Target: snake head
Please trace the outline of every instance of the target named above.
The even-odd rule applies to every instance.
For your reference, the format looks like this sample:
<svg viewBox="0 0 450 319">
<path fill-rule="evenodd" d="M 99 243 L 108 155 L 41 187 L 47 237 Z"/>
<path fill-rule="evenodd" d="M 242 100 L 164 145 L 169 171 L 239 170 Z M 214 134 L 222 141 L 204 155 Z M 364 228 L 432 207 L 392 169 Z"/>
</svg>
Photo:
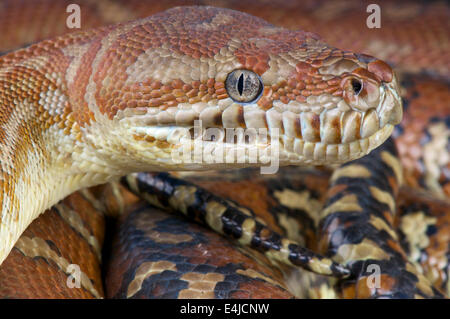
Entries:
<svg viewBox="0 0 450 319">
<path fill-rule="evenodd" d="M 386 140 L 402 117 L 402 108 L 395 74 L 386 63 L 371 57 L 342 50 L 329 46 L 313 33 L 283 29 L 272 25 L 263 20 L 241 12 L 210 7 L 182 7 L 174 8 L 146 19 L 119 26 L 103 41 L 99 65 L 103 67 L 94 75 L 97 91 L 91 94 L 96 98 L 99 113 L 106 118 L 109 133 L 108 144 L 98 146 L 122 150 L 116 156 L 128 163 L 141 163 L 134 169 L 200 169 L 265 165 L 270 156 L 276 156 L 281 165 L 324 164 L 342 163 L 363 156 Z M 205 161 L 205 152 L 214 158 Z"/>
</svg>

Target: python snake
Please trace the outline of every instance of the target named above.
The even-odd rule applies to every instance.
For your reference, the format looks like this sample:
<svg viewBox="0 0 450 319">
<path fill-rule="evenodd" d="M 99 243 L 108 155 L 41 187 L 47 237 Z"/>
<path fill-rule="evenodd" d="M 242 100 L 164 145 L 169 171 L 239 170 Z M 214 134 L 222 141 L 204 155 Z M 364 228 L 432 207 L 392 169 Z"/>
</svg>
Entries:
<svg viewBox="0 0 450 319">
<path fill-rule="evenodd" d="M 393 21 L 430 26 L 428 19 L 437 19 L 447 28 L 416 50 L 406 50 L 404 35 L 396 34 L 401 50 L 388 50 L 381 40 L 349 43 L 353 33 L 330 42 L 343 48 L 379 54 L 402 73 L 406 116 L 394 133 L 402 167 L 391 138 L 379 148 L 401 119 L 400 87 L 391 68 L 381 60 L 328 46 L 313 33 L 283 29 L 247 14 L 209 7 L 182 7 L 123 24 L 70 33 L 0 57 L 2 148 L 2 189 L 0 294 L 6 297 L 181 297 L 257 298 L 266 297 L 441 297 L 448 292 L 448 199 L 448 100 L 448 57 L 439 36 L 448 42 L 448 7 L 440 3 L 426 5 L 413 2 L 398 6 L 390 2 L 381 5 Z M 132 172 L 237 168 L 243 164 L 176 163 L 171 156 L 176 149 L 191 150 L 194 141 L 183 136 L 198 118 L 208 127 L 280 129 L 280 164 L 337 164 L 361 157 L 375 148 L 368 156 L 344 165 L 334 172 L 281 168 L 277 176 L 261 177 L 254 170 L 195 174 L 182 173 L 129 175 L 121 181 L 154 206 L 148 207 L 116 183 L 75 193 L 56 205 L 59 200 L 83 187 L 104 183 Z M 327 24 L 340 25 L 334 15 L 352 17 L 363 7 L 354 3 L 256 4 L 230 1 L 222 5 L 262 17 L 276 25 L 313 30 L 334 40 Z M 103 1 L 96 4 L 81 0 L 85 30 L 98 25 L 97 13 L 107 24 L 144 17 L 176 4 L 209 4 L 195 3 L 139 4 Z M 264 87 L 250 103 L 234 102 L 226 82 L 233 70 L 250 70 Z M 104 255 L 107 283 L 105 293 L 100 273 L 103 219 L 100 213 L 121 214 L 113 245 Z M 63 12 L 68 4 L 5 2 L 0 20 L 7 28 L 19 7 Z M 245 245 L 241 248 L 216 235 L 177 217 L 163 214 L 161 210 L 176 210 Z M 381 288 L 369 289 L 367 285 L 367 265 L 378 265 L 382 269 Z M 67 288 L 68 265 L 80 265 L 82 288 Z M 21 41 L 31 43 L 69 30 L 38 29 L 42 34 Z M 243 147 L 249 157 L 255 145 L 240 141 L 224 144 L 229 152 Z M 13 35 L 4 42 L 4 52 L 16 48 L 19 44 Z M 293 264 L 333 278 L 291 268 Z M 203 146 L 216 148 L 217 140 L 203 141 Z M 256 145 L 260 152 L 269 146 L 265 140 Z M 428 44 L 437 56 L 421 52 Z M 298 17 L 306 17 L 304 26 L 295 24 Z M 56 203 L 53 208 L 37 219 L 37 215 Z M 260 156 L 252 166 L 265 164 Z M 415 191 L 399 187 L 403 181 Z M 422 135 L 429 139 L 417 146 Z M 390 26 L 379 29 L 389 35 Z M 54 25 L 64 29 L 65 21 Z"/>
</svg>

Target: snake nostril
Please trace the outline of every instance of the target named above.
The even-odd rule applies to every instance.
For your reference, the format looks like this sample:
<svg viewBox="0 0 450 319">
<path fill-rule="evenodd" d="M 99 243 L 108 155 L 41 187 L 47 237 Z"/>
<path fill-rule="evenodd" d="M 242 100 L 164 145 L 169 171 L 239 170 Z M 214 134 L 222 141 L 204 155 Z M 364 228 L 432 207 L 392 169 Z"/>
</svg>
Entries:
<svg viewBox="0 0 450 319">
<path fill-rule="evenodd" d="M 361 81 L 357 79 L 352 79 L 351 84 L 355 95 L 357 95 L 362 91 L 363 85 Z"/>
</svg>

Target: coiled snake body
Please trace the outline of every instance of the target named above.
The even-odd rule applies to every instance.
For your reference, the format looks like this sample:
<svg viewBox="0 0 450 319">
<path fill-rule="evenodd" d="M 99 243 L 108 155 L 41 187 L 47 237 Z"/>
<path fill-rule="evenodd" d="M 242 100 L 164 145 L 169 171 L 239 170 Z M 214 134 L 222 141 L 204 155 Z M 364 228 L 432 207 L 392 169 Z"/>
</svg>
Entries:
<svg viewBox="0 0 450 319">
<path fill-rule="evenodd" d="M 99 212 L 123 212 L 118 233 L 107 259 L 108 297 L 288 297 L 294 295 L 310 297 L 441 297 L 446 290 L 448 267 L 447 248 L 438 249 L 440 263 L 432 264 L 437 255 L 409 233 L 408 222 L 425 227 L 426 238 L 448 247 L 448 183 L 442 177 L 448 167 L 448 108 L 428 108 L 430 123 L 415 132 L 427 131 L 435 150 L 447 157 L 447 162 L 424 153 L 422 159 L 409 148 L 399 147 L 407 172 L 401 167 L 392 139 L 383 144 L 403 117 L 398 79 L 387 63 L 367 55 L 340 50 L 325 44 L 316 34 L 279 28 L 251 15 L 226 9 L 199 6 L 174 8 L 140 20 L 83 31 L 73 32 L 0 57 L 0 122 L 2 126 L 2 208 L 0 228 L 0 291 L 4 296 L 41 297 L 103 297 L 100 269 L 103 220 Z M 129 206 L 138 200 L 115 183 L 74 194 L 59 204 L 59 200 L 79 189 L 111 181 L 133 172 L 222 169 L 265 164 L 264 152 L 272 146 L 266 139 L 251 143 L 240 139 L 222 144 L 221 138 L 203 140 L 200 146 L 229 154 L 243 149 L 239 163 L 219 163 L 175 161 L 173 154 L 183 151 L 192 157 L 196 143 L 189 135 L 196 119 L 208 128 L 263 129 L 272 137 L 279 132 L 279 160 L 282 165 L 331 165 L 355 160 L 375 149 L 370 155 L 335 170 L 328 185 L 329 174 L 291 168 L 282 169 L 278 178 L 256 177 L 252 170 L 233 173 L 191 175 L 185 173 L 128 175 L 122 182 L 157 208 Z M 248 101 L 236 101 L 227 83 L 231 73 L 243 70 L 261 84 L 260 92 Z M 184 220 L 157 212 L 145 213 L 149 210 L 175 210 L 257 251 L 236 247 L 195 226 L 183 226 Z M 423 196 L 420 209 L 412 209 L 407 198 L 398 204 L 405 217 L 395 224 L 396 199 L 403 179 Z M 378 265 L 381 270 L 381 288 L 367 287 L 367 265 Z M 81 268 L 81 289 L 67 286 L 70 265 Z M 395 133 L 399 145 L 411 144 L 408 127 Z M 422 77 L 409 76 L 409 87 L 420 88 Z M 248 192 L 259 198 L 262 207 L 239 194 Z M 434 167 L 423 175 L 416 165 L 421 162 Z M 285 277 L 297 276 L 299 285 L 288 287 Z M 431 236 L 426 225 L 442 223 Z M 53 209 L 40 217 L 21 235 L 31 222 L 53 204 Z M 427 90 L 418 90 L 408 108 Z M 320 275 L 292 269 L 297 265 Z M 423 189 L 440 199 L 430 201 Z M 406 121 L 415 122 L 417 117 L 407 114 Z M 323 186 L 308 186 L 308 178 Z M 231 252 L 225 256 L 216 256 L 222 250 Z M 245 95 L 246 84 L 237 90 Z M 426 85 L 443 85 L 430 80 Z M 445 75 L 445 68 L 439 68 L 440 76 Z M 236 3 L 228 6 L 240 9 Z"/>
</svg>

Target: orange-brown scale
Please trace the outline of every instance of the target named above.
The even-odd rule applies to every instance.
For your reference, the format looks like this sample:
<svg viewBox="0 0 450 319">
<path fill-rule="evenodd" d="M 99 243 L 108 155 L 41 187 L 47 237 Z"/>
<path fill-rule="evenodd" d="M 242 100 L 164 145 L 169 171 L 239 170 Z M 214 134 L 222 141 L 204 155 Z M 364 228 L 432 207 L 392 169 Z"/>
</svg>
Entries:
<svg viewBox="0 0 450 319">
<path fill-rule="evenodd" d="M 53 83 L 44 77 L 42 73 L 36 70 L 21 66 L 17 66 L 13 69 L 5 72 L 0 80 L 0 104 L 2 107 L 0 114 L 0 122 L 2 143 L 5 147 L 4 156 L 8 156 L 10 174 L 5 171 L 1 171 L 3 183 L 2 203 L 6 195 L 8 196 L 14 208 L 12 211 L 17 211 L 20 204 L 15 196 L 15 186 L 14 179 L 27 167 L 29 158 L 28 155 L 33 142 L 39 147 L 41 151 L 45 152 L 40 140 L 43 132 L 50 124 L 54 122 L 46 111 L 38 106 L 39 94 L 56 88 Z M 20 138 L 12 139 L 6 135 L 6 131 L 12 116 L 15 117 L 14 121 L 20 121 L 21 118 L 27 117 L 31 117 L 31 121 L 25 122 L 21 122 L 16 128 L 15 134 Z M 31 109 L 22 109 L 14 103 L 24 103 L 26 100 L 29 104 Z M 28 180 L 28 176 L 24 176 L 26 183 Z M 34 113 L 34 116 L 25 113 Z M 19 216 L 14 216 L 14 220 Z"/>
<path fill-rule="evenodd" d="M 101 48 L 101 42 L 98 40 L 92 43 L 87 51 L 81 59 L 80 65 L 74 78 L 73 83 L 68 87 L 71 91 L 70 97 L 71 101 L 71 105 L 74 111 L 76 120 L 82 128 L 83 127 L 88 124 L 94 119 L 92 113 L 85 98 L 87 84 L 88 86 L 89 79 L 93 71 L 93 62 L 99 52 Z"/>
<path fill-rule="evenodd" d="M 59 270 L 53 262 L 48 262 L 41 258 L 31 259 L 14 249 L 1 266 L 0 273 L 0 295 L 3 298 L 34 298 L 38 299 L 65 298 L 90 299 L 95 297 L 90 292 L 83 289 L 67 289 L 67 278 L 66 274 Z"/>
<path fill-rule="evenodd" d="M 124 208 L 130 206 L 141 200 L 137 196 L 126 190 L 124 187 L 117 183 L 109 183 L 89 188 L 89 193 L 87 194 L 83 192 L 81 196 L 88 201 L 95 207 L 99 207 L 99 211 L 105 212 L 106 215 L 116 217 L 124 213 Z"/>
<path fill-rule="evenodd" d="M 0 82 L 0 87 L 4 88 L 0 92 L 0 102 L 2 106 L 2 110 L 0 114 L 0 123 L 6 123 L 10 116 L 14 114 L 14 110 L 19 107 L 13 103 L 18 102 L 20 103 L 25 101 L 29 102 L 34 109 L 34 118 L 45 124 L 46 121 L 58 121 L 59 118 L 51 117 L 47 110 L 44 109 L 38 102 L 40 98 L 40 94 L 56 90 L 57 87 L 51 80 L 47 79 L 42 71 L 22 66 L 15 66 L 13 69 L 4 73 L 4 78 Z M 18 112 L 24 112 L 19 109 Z"/>
<path fill-rule="evenodd" d="M 191 12 L 183 13 L 183 21 L 165 21 L 165 14 L 157 15 L 147 22 L 133 28 L 128 32 L 121 34 L 108 49 L 99 65 L 99 72 L 93 75 L 97 88 L 95 97 L 101 111 L 112 117 L 120 109 L 141 106 L 151 107 L 163 105 L 164 107 L 175 106 L 181 102 L 195 103 L 213 98 L 212 87 L 208 90 L 200 85 L 198 93 L 192 90 L 183 96 L 179 88 L 175 91 L 162 85 L 160 94 L 142 90 L 140 82 L 128 88 L 125 84 L 127 77 L 126 71 L 129 66 L 135 63 L 139 55 L 151 48 L 158 48 L 165 44 L 169 44 L 171 50 L 194 58 L 206 57 L 210 58 L 218 53 L 220 49 L 228 46 L 232 34 L 243 40 L 233 55 L 247 68 L 261 74 L 268 69 L 269 54 L 278 54 L 296 49 L 305 43 L 305 39 L 315 37 L 307 32 L 293 32 L 284 30 L 265 36 L 269 41 L 261 47 L 257 47 L 252 38 L 258 35 L 257 26 L 269 26 L 261 20 L 249 17 L 245 25 L 242 20 L 235 17 L 233 12 L 226 13 L 232 21 L 227 23 L 220 24 L 220 29 L 213 26 L 207 28 L 198 22 L 203 20 L 207 23 L 216 16 L 215 10 L 207 11 L 207 17 L 202 17 L 192 20 Z M 318 95 L 322 93 L 323 89 L 313 89 L 300 92 L 304 97 L 313 94 Z M 287 103 L 288 99 L 284 94 L 274 93 L 273 97 Z M 136 94 L 129 100 L 125 100 L 123 95 L 126 90 Z M 105 79 L 114 79 L 114 83 L 104 88 L 103 83 Z M 227 96 L 223 90 L 216 94 L 219 99 Z M 312 79 L 305 83 L 320 84 L 317 80 Z M 325 58 L 326 54 L 321 57 L 319 53 L 312 58 Z M 201 43 L 196 43 L 198 38 L 207 39 Z M 293 99 L 297 96 L 288 92 L 289 96 Z M 328 91 L 336 94 L 337 88 Z M 337 50 L 335 54 L 345 55 Z M 203 50 L 204 46 L 209 48 Z"/>
<path fill-rule="evenodd" d="M 335 134 L 334 137 L 334 139 L 329 142 L 337 144 L 341 143 L 342 139 L 341 132 L 341 119 L 339 118 L 335 118 L 331 121 L 331 125 Z"/>
<path fill-rule="evenodd" d="M 327 193 L 326 191 L 327 197 L 331 198 L 335 196 L 340 193 L 344 192 L 347 188 L 348 186 L 345 184 L 339 184 L 335 185 L 331 186 L 333 187 L 328 188 Z"/>
<path fill-rule="evenodd" d="M 63 256 L 71 262 L 75 260 L 80 267 L 85 272 L 92 278 L 99 277 L 98 269 L 95 265 L 91 263 L 90 259 L 96 258 L 96 253 L 90 245 L 84 240 L 80 240 L 80 236 L 76 230 L 67 225 L 67 224 L 60 215 L 59 208 L 56 210 L 57 214 L 49 214 L 47 218 L 51 219 L 51 221 L 44 218 L 37 221 L 35 228 L 30 228 L 23 234 L 31 238 L 37 237 L 41 238 L 45 241 L 54 243 L 55 247 L 58 247 L 56 251 L 59 256 Z M 82 205 L 77 205 L 74 209 L 86 209 L 86 207 Z M 53 225 L 49 230 L 48 226 L 50 223 Z M 91 209 L 90 213 L 95 215 Z M 70 243 L 76 243 L 75 245 L 71 245 Z M 97 282 L 97 286 L 102 283 Z"/>
<path fill-rule="evenodd" d="M 167 22 L 164 14 L 156 16 L 145 24 L 134 27 L 128 32 L 119 36 L 116 40 L 108 49 L 99 65 L 100 72 L 94 75 L 94 80 L 97 85 L 97 91 L 95 96 L 101 112 L 114 116 L 118 109 L 138 106 L 138 101 L 132 101 L 125 103 L 115 91 L 133 90 L 141 86 L 137 85 L 124 89 L 124 84 L 127 79 L 126 71 L 127 67 L 135 63 L 139 55 L 144 53 L 148 48 L 158 48 L 165 44 L 169 44 L 172 51 L 181 53 L 194 58 L 209 57 L 218 53 L 221 48 L 227 46 L 229 38 L 223 35 L 232 33 L 215 30 L 211 31 L 198 29 L 194 31 L 193 27 L 187 27 L 193 24 L 198 26 L 203 17 L 199 19 L 194 17 L 189 14 L 183 15 L 183 20 Z M 188 83 L 194 87 L 183 96 L 179 90 L 175 92 L 181 96 L 177 98 L 173 95 L 172 88 L 161 85 L 162 94 L 158 97 L 158 93 L 153 93 L 155 97 L 148 101 L 144 99 L 140 104 L 147 106 L 158 106 L 162 104 L 174 106 L 181 102 L 192 102 L 211 98 L 212 88 L 203 83 L 197 88 L 192 83 Z M 100 91 L 104 78 L 114 79 L 114 84 Z M 199 44 L 195 44 L 195 39 L 208 39 L 200 44 L 205 49 L 200 49 Z M 178 21 L 182 21 L 187 26 L 174 28 L 171 23 L 175 24 L 182 23 Z M 214 17 L 216 13 L 208 12 L 211 16 L 205 17 L 206 21 Z M 153 94 L 147 89 L 141 92 L 132 93 Z M 229 25 L 223 25 L 222 27 L 226 29 Z M 225 94 L 222 89 L 219 93 Z M 230 28 L 236 28 L 235 24 Z"/>
<path fill-rule="evenodd" d="M 296 101 L 301 103 L 305 103 L 308 96 L 318 96 L 326 93 L 341 97 L 342 91 L 340 88 L 340 81 L 349 74 L 347 73 L 325 80 L 322 74 L 319 73 L 319 69 L 322 65 L 322 60 L 317 59 L 315 60 L 308 60 L 304 62 L 298 62 L 296 66 L 296 71 L 291 74 L 287 80 L 280 83 L 274 84 L 270 87 L 266 89 L 265 93 L 258 104 L 265 109 L 270 108 L 271 104 L 274 100 L 279 100 L 283 103 L 287 104 L 290 101 Z M 339 57 L 348 56 L 348 58 L 356 59 L 353 54 L 346 55 L 346 51 L 341 51 L 334 49 L 331 54 L 332 57 Z"/>
<path fill-rule="evenodd" d="M 395 288 L 396 283 L 396 279 L 391 276 L 387 274 L 381 274 L 379 278 L 380 286 L 378 287 L 370 288 L 367 283 L 372 281 L 368 276 L 361 276 L 360 280 L 358 280 L 355 287 L 348 287 L 343 289 L 342 293 L 342 297 L 347 299 L 350 298 L 354 299 L 355 298 L 365 299 L 370 298 L 375 295 L 387 295 L 392 292 Z"/>
<path fill-rule="evenodd" d="M 51 40 L 41 42 L 25 49 L 14 52 L 0 58 L 0 67 L 4 65 L 21 63 L 26 60 L 46 56 L 50 57 L 45 62 L 43 66 L 37 65 L 32 69 L 26 69 L 29 67 L 15 66 L 11 73 L 7 73 L 7 77 L 16 83 L 22 83 L 28 89 L 17 92 L 19 103 L 26 98 L 29 102 L 33 102 L 36 107 L 35 119 L 38 119 L 44 130 L 56 123 L 61 130 L 66 134 L 73 134 L 79 141 L 81 138 L 78 127 L 89 121 L 89 111 L 84 103 L 77 99 L 77 92 L 81 96 L 84 92 L 81 84 L 77 82 L 68 87 L 64 77 L 71 61 L 74 58 L 64 55 L 62 49 L 68 46 L 76 44 L 80 45 L 88 43 L 97 36 L 105 33 L 102 29 L 98 29 L 87 32 L 82 31 L 73 33 Z M 68 97 L 69 101 L 66 105 L 62 114 L 51 116 L 42 106 L 37 104 L 40 93 L 44 93 L 48 90 L 55 90 L 57 87 L 55 83 L 44 76 L 44 74 L 50 75 L 55 74 L 62 80 L 63 86 L 57 88 Z M 89 61 L 83 60 L 83 67 L 77 70 L 83 72 L 90 65 Z M 12 97 L 7 100 L 0 101 L 2 105 L 11 104 L 14 97 L 14 92 Z M 68 92 L 72 92 L 75 94 L 68 94 L 62 89 L 67 88 Z M 82 57 L 85 59 L 90 55 L 86 55 Z"/>
<path fill-rule="evenodd" d="M 86 227 L 93 236 L 102 244 L 104 237 L 104 221 L 103 212 L 98 210 L 94 210 L 91 203 L 86 199 L 78 192 L 67 197 L 63 202 L 66 206 L 76 212 L 80 217 L 83 222 L 84 227 Z M 103 186 L 98 186 L 101 188 L 106 188 L 108 191 L 108 184 Z M 107 204 L 113 200 L 105 200 Z M 110 197 L 114 197 L 110 195 Z"/>
<path fill-rule="evenodd" d="M 79 31 L 59 36 L 53 39 L 42 41 L 20 50 L 14 51 L 6 55 L 0 57 L 0 67 L 2 67 L 27 60 L 32 57 L 43 56 L 58 54 L 58 50 L 74 44 L 82 44 L 87 43 L 93 39 L 104 34 L 105 30 L 108 30 L 108 26 L 103 28 L 92 29 L 88 31 Z M 62 66 L 57 63 L 48 64 L 49 71 Z"/>
<path fill-rule="evenodd" d="M 70 288 L 66 285 L 69 279 L 66 269 L 61 269 L 55 261 L 44 256 L 32 257 L 24 254 L 19 248 L 15 247 L 0 267 L 0 296 L 4 298 L 93 298 L 92 293 L 83 286 L 79 288 Z M 64 220 L 57 209 L 51 209 L 32 222 L 22 236 L 34 239 L 39 238 L 45 241 L 52 251 L 72 264 L 76 264 L 88 276 L 97 292 L 102 296 L 103 288 L 100 267 L 100 261 L 97 254 L 81 235 Z M 77 193 L 65 199 L 61 204 L 67 209 L 71 209 L 77 213 L 83 221 L 83 225 L 98 241 L 101 246 L 103 241 L 104 225 L 103 216 L 94 209 L 89 203 Z"/>
<path fill-rule="evenodd" d="M 425 75 L 418 76 L 414 75 L 405 75 L 402 83 L 404 84 L 406 93 L 404 98 L 405 102 L 404 113 L 402 122 L 394 133 L 396 143 L 405 173 L 405 183 L 414 188 L 423 188 L 422 179 L 427 169 L 423 163 L 424 153 L 424 149 L 421 141 L 426 140 L 426 131 L 429 126 L 432 119 L 436 118 L 444 120 L 450 116 L 450 110 L 448 102 L 450 98 L 449 84 Z M 441 184 L 446 195 L 450 197 L 450 180 L 443 169 L 440 173 L 439 181 Z M 446 169 L 450 172 L 450 162 Z"/>
<path fill-rule="evenodd" d="M 128 269 L 136 269 L 144 262 L 151 261 L 155 262 L 165 260 L 176 265 L 171 279 L 158 278 L 158 274 L 147 277 L 142 284 L 142 289 L 136 292 L 134 298 L 158 296 L 166 296 L 177 297 L 179 292 L 188 288 L 183 284 L 183 273 L 194 273 L 203 274 L 206 267 L 213 273 L 215 268 L 223 274 L 227 285 L 236 287 L 230 291 L 230 295 L 224 296 L 229 298 L 243 295 L 253 298 L 271 297 L 276 298 L 288 298 L 292 297 L 283 286 L 281 273 L 267 265 L 267 258 L 257 253 L 259 262 L 254 259 L 254 255 L 250 256 L 216 234 L 197 225 L 190 224 L 181 219 L 161 213 L 158 209 L 147 207 L 142 203 L 128 212 L 121 222 L 121 238 L 117 237 L 113 246 L 113 257 L 108 267 L 107 282 L 112 282 L 112 286 L 107 288 L 107 296 L 112 297 L 125 297 L 130 283 L 134 278 L 134 274 L 129 272 L 127 276 L 124 272 Z M 180 232 L 182 226 L 182 233 L 192 234 L 185 242 L 173 243 L 164 243 L 165 236 Z M 147 219 L 146 224 L 151 225 L 151 229 L 147 227 L 144 235 L 138 231 L 133 235 L 133 230 L 125 225 L 136 222 L 140 219 Z M 271 279 L 267 281 L 245 276 L 245 271 L 251 269 L 252 274 L 256 274 Z M 139 239 L 139 244 L 135 249 L 128 249 L 129 245 L 133 245 L 131 241 Z M 226 293 L 228 289 L 222 290 L 217 287 L 220 281 L 216 283 L 215 294 Z M 154 242 L 151 238 L 161 238 L 161 243 Z M 171 281 L 170 285 L 165 284 L 166 280 Z M 155 223 L 147 223 L 154 219 Z M 247 282 L 252 285 L 242 285 Z M 230 273 L 234 267 L 236 270 Z M 153 234 L 150 238 L 149 234 Z"/>
<path fill-rule="evenodd" d="M 236 51 L 235 55 L 245 68 L 252 70 L 261 76 L 269 67 L 270 55 L 276 55 L 294 50 L 298 50 L 301 46 L 305 44 L 307 38 L 318 39 L 317 35 L 307 32 L 299 31 L 295 32 L 291 32 L 287 30 L 278 30 L 268 35 L 265 28 L 270 25 L 264 24 L 259 31 L 256 24 L 260 24 L 261 20 L 252 20 L 253 24 L 248 30 L 246 26 L 243 31 L 247 38 Z M 259 37 L 263 36 L 262 40 L 258 44 Z M 253 30 L 258 30 L 256 34 L 254 34 Z"/>
<path fill-rule="evenodd" d="M 434 223 L 428 226 L 427 230 L 430 234 L 428 237 L 429 241 L 428 245 L 422 249 L 419 258 L 415 262 L 420 263 L 425 275 L 436 287 L 449 294 L 448 287 L 449 278 L 448 271 L 450 263 L 450 248 L 449 244 L 450 238 L 450 205 L 447 201 L 441 200 L 437 200 L 429 194 L 405 187 L 400 190 L 400 194 L 397 205 L 398 209 L 398 213 L 395 219 L 395 224 L 398 230 L 403 219 L 411 213 L 422 212 L 426 217 L 431 217 L 436 219 Z M 406 251 L 410 253 L 408 238 L 400 232 L 401 243 Z"/>
<path fill-rule="evenodd" d="M 145 41 L 140 42 L 147 43 L 151 36 L 151 41 L 155 41 L 157 44 L 150 47 L 159 47 L 163 43 L 170 43 L 173 50 L 195 58 L 206 57 L 211 57 L 219 52 L 221 48 L 225 47 L 233 35 L 237 33 L 245 33 L 245 31 L 252 31 L 252 25 L 247 25 L 242 21 L 232 12 L 225 13 L 233 20 L 229 22 L 218 25 L 211 25 L 210 29 L 201 25 L 211 23 L 216 16 L 217 12 L 213 11 L 203 12 L 202 14 L 192 11 L 183 11 L 178 8 L 178 15 L 183 18 L 178 20 L 174 14 L 173 19 L 167 20 L 165 14 L 154 16 L 154 19 L 137 30 Z M 264 20 L 254 19 L 249 17 L 250 22 L 257 21 L 259 25 L 265 24 Z"/>
<path fill-rule="evenodd" d="M 117 87 L 110 93 L 106 93 L 97 100 L 101 103 L 101 110 L 107 114 L 111 119 L 115 116 L 119 110 L 130 108 L 158 107 L 162 110 L 176 106 L 180 103 L 188 103 L 207 102 L 213 99 L 223 99 L 228 96 L 222 82 L 216 82 L 211 78 L 203 82 L 197 81 L 186 83 L 178 79 L 164 85 L 159 81 L 153 81 L 150 79 L 139 83 Z M 195 117 L 192 121 L 199 119 Z M 219 122 L 218 118 L 215 122 Z"/>
</svg>

